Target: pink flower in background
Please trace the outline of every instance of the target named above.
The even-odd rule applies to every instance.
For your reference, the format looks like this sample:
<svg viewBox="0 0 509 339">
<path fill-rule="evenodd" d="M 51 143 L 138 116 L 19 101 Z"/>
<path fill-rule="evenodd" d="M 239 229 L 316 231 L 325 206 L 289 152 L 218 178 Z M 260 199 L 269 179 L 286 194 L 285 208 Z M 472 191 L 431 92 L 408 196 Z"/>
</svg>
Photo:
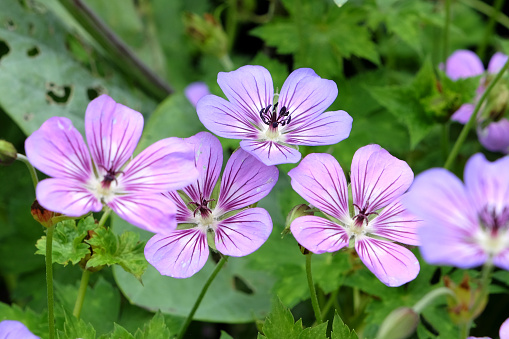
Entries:
<svg viewBox="0 0 509 339">
<path fill-rule="evenodd" d="M 483 264 L 488 260 L 498 267 L 509 270 L 509 157 L 502 158 L 494 162 L 488 162 L 482 154 L 476 154 L 467 161 L 464 173 L 464 185 L 453 173 L 441 168 L 436 168 L 425 171 L 418 176 L 403 201 L 404 206 L 418 217 L 424 221 L 418 232 L 422 255 L 427 262 L 437 265 L 449 265 L 461 268 L 472 268 Z"/>
<path fill-rule="evenodd" d="M 314 146 L 335 144 L 349 136 L 353 119 L 344 111 L 324 112 L 336 99 L 338 92 L 336 84 L 330 80 L 320 78 L 312 69 L 303 68 L 293 71 L 283 85 L 281 92 L 275 101 L 273 82 L 270 74 L 264 67 L 247 65 L 231 72 L 218 74 L 218 83 L 229 101 L 214 95 L 207 95 L 198 102 L 197 109 L 198 116 L 207 129 L 222 137 L 242 140 L 240 144 L 241 148 L 254 156 L 267 165 L 299 162 L 301 155 L 297 149 L 298 145 Z"/>
<path fill-rule="evenodd" d="M 197 103 L 200 99 L 206 95 L 210 94 L 209 88 L 208 87 L 205 83 L 201 82 L 194 82 L 190 84 L 184 89 L 184 93 L 186 97 L 193 106 L 196 107 Z"/>
<path fill-rule="evenodd" d="M 506 319 L 499 329 L 499 335 L 500 339 L 509 339 L 509 319 Z M 470 336 L 466 338 L 469 339 L 492 339 L 489 337 L 476 337 Z"/>
<path fill-rule="evenodd" d="M 496 152 L 509 153 L 509 120 L 503 117 L 497 121 L 483 121 L 486 119 L 482 115 L 483 108 L 481 108 L 478 120 L 477 132 L 480 142 L 486 149 Z M 485 72 L 482 62 L 474 52 L 467 50 L 457 50 L 448 58 L 446 72 L 447 76 L 453 80 L 483 75 Z M 465 124 L 467 123 L 474 111 L 476 103 L 465 103 L 451 117 L 452 120 Z M 498 52 L 494 54 L 489 63 L 487 70 L 488 74 L 494 74 L 498 73 L 507 61 L 508 56 Z M 486 78 L 483 78 L 477 90 L 477 94 L 476 101 L 479 100 L 486 88 Z M 501 98 L 504 100 L 509 100 L 509 98 Z"/>
<path fill-rule="evenodd" d="M 0 322 L 0 339 L 40 339 L 40 337 L 36 336 L 32 333 L 30 331 L 24 324 L 18 321 L 12 320 L 4 320 Z"/>
<path fill-rule="evenodd" d="M 209 248 L 207 238 L 209 233 L 214 238 L 215 248 L 224 255 L 239 257 L 247 255 L 258 249 L 268 238 L 272 230 L 272 221 L 267 211 L 262 208 L 247 208 L 252 204 L 256 203 L 268 194 L 277 182 L 279 172 L 275 166 L 266 166 L 254 157 L 240 149 L 233 153 L 226 165 L 222 178 L 217 202 L 211 197 L 220 173 L 223 161 L 223 152 L 219 140 L 208 132 L 201 132 L 187 140 L 189 144 L 194 146 L 196 157 L 196 166 L 200 173 L 198 180 L 183 189 L 190 201 L 186 204 L 178 192 L 170 192 L 166 195 L 169 203 L 177 205 L 177 221 L 183 228 L 171 231 L 167 234 L 157 234 L 149 240 L 145 248 L 146 260 L 162 274 L 177 278 L 186 278 L 192 276 L 204 266 L 209 255 Z"/>
<path fill-rule="evenodd" d="M 184 140 L 177 138 L 169 138 L 158 141 L 143 151 L 124 167 L 127 161 L 131 158 L 140 138 L 143 127 L 143 118 L 141 114 L 127 107 L 117 103 L 107 95 L 103 95 L 91 101 L 86 110 L 85 125 L 88 148 L 80 134 L 69 119 L 64 117 L 54 117 L 47 120 L 40 128 L 27 138 L 25 145 L 27 156 L 32 165 L 52 178 L 43 180 L 38 184 L 36 192 L 38 202 L 46 209 L 70 216 L 77 217 L 93 211 L 98 212 L 106 205 L 110 207 L 121 217 L 136 226 L 154 232 L 158 231 L 161 224 L 168 224 L 170 220 L 175 220 L 176 207 L 168 204 L 159 193 L 182 188 L 195 180 L 198 174 L 194 164 L 193 150 Z"/>
<path fill-rule="evenodd" d="M 300 244 L 313 253 L 335 252 L 348 245 L 352 239 L 355 243 L 355 248 L 363 263 L 387 286 L 399 286 L 412 280 L 416 277 L 420 269 L 418 260 L 409 250 L 395 242 L 411 245 L 419 245 L 416 234 L 416 228 L 419 222 L 403 208 L 400 202 L 401 197 L 412 183 L 413 173 L 407 163 L 394 157 L 378 145 L 369 145 L 359 149 L 354 156 L 351 168 L 351 182 L 353 201 L 353 217 L 350 213 L 348 185 L 343 170 L 334 157 L 328 154 L 311 154 L 305 157 L 298 166 L 289 172 L 293 189 L 312 205 L 331 218 L 308 216 L 299 217 L 292 222 L 291 227 L 292 234 Z"/>
</svg>

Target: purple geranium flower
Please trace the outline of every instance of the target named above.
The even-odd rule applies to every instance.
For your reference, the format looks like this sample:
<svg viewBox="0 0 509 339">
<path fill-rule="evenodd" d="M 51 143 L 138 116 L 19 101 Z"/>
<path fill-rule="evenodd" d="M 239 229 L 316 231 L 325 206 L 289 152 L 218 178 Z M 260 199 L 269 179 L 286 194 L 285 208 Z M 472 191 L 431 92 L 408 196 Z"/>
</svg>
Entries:
<svg viewBox="0 0 509 339">
<path fill-rule="evenodd" d="M 292 222 L 291 231 L 298 242 L 308 250 L 315 253 L 334 252 L 348 245 L 353 239 L 357 253 L 366 266 L 387 286 L 399 286 L 415 278 L 419 271 L 419 262 L 410 250 L 393 242 L 398 242 L 411 245 L 419 245 L 415 232 L 418 221 L 403 208 L 399 199 L 412 183 L 413 173 L 407 163 L 394 157 L 378 145 L 369 145 L 359 149 L 354 156 L 351 169 L 351 182 L 353 201 L 353 217 L 350 213 L 349 200 L 349 191 L 343 170 L 334 157 L 328 154 L 311 154 L 305 157 L 300 164 L 289 172 L 293 189 L 328 217 L 306 216 L 299 217 Z"/>
<path fill-rule="evenodd" d="M 509 153 L 509 120 L 503 117 L 495 119 L 496 121 L 492 121 L 480 113 L 477 122 L 477 132 L 480 142 L 486 149 L 496 152 Z M 483 75 L 485 72 L 482 62 L 474 52 L 467 50 L 457 50 L 447 60 L 447 65 L 446 72 L 447 76 L 453 80 Z M 452 115 L 451 119 L 460 123 L 466 124 L 475 110 L 475 103 L 465 103 Z M 507 61 L 508 56 L 498 52 L 494 54 L 489 63 L 487 70 L 488 74 L 494 74 L 498 73 Z M 481 83 L 476 92 L 476 102 L 480 99 L 486 88 L 486 82 L 489 76 L 481 79 Z M 498 116 L 500 112 L 493 112 Z M 502 98 L 504 101 L 508 98 Z"/>
<path fill-rule="evenodd" d="M 484 155 L 479 153 L 471 157 L 466 165 L 464 175 L 465 185 L 453 174 L 443 168 L 436 168 L 425 171 L 417 177 L 403 202 L 410 211 L 424 221 L 418 232 L 422 255 L 427 262 L 438 265 L 450 265 L 462 268 L 471 268 L 482 264 L 489 260 L 499 267 L 509 270 L 509 175 L 509 156 L 491 163 L 485 159 Z"/>
<path fill-rule="evenodd" d="M 18 321 L 12 320 L 4 320 L 0 322 L 0 339 L 40 339 L 39 337 L 34 335 L 24 324 Z"/>
<path fill-rule="evenodd" d="M 77 217 L 92 211 L 97 212 L 101 210 L 104 204 L 112 208 L 120 217 L 141 228 L 154 232 L 158 231 L 161 223 L 168 224 L 168 220 L 175 220 L 176 207 L 168 205 L 159 193 L 184 187 L 195 180 L 198 174 L 194 164 L 193 150 L 184 140 L 177 138 L 169 138 L 158 141 L 143 151 L 124 167 L 125 163 L 131 158 L 140 138 L 143 127 L 143 118 L 141 114 L 127 107 L 117 103 L 107 95 L 103 95 L 91 101 L 86 110 L 85 121 L 86 135 L 90 152 L 81 135 L 67 117 L 54 117 L 49 119 L 26 140 L 25 147 L 28 159 L 39 170 L 52 177 L 41 181 L 36 190 L 37 200 L 44 208 L 70 216 Z"/>
<path fill-rule="evenodd" d="M 203 82 L 194 82 L 190 84 L 184 89 L 184 93 L 186 97 L 193 106 L 196 107 L 198 101 L 203 97 L 209 94 L 210 94 L 210 92 L 208 86 Z"/>
<path fill-rule="evenodd" d="M 149 240 L 145 248 L 146 259 L 162 274 L 177 278 L 186 278 L 192 276 L 203 267 L 209 255 L 208 242 L 208 233 L 214 238 L 215 248 L 224 255 L 239 257 L 247 255 L 258 249 L 268 238 L 272 229 L 272 222 L 267 210 L 260 208 L 247 208 L 267 195 L 277 182 L 279 172 L 275 166 L 266 166 L 251 155 L 240 149 L 233 153 L 226 165 L 222 178 L 217 202 L 211 197 L 221 170 L 223 160 L 221 144 L 217 138 L 207 132 L 201 132 L 187 140 L 189 144 L 193 145 L 196 153 L 196 165 L 200 173 L 197 181 L 183 189 L 187 200 L 183 200 L 180 194 L 174 191 L 166 194 L 168 201 L 177 205 L 177 221 L 182 227 L 167 234 L 157 234 Z"/>
<path fill-rule="evenodd" d="M 243 139 L 240 144 L 241 148 L 254 156 L 267 165 L 298 162 L 302 156 L 297 149 L 297 145 L 327 145 L 334 144 L 348 137 L 351 129 L 352 119 L 345 111 L 324 112 L 335 100 L 338 92 L 336 84 L 332 81 L 320 78 L 312 69 L 304 68 L 293 71 L 283 85 L 281 92 L 275 99 L 272 79 L 270 73 L 262 66 L 244 66 L 235 71 L 218 73 L 218 83 L 229 101 L 214 95 L 205 96 L 198 102 L 197 113 L 202 123 L 212 132 L 222 137 L 236 139 Z"/>
</svg>

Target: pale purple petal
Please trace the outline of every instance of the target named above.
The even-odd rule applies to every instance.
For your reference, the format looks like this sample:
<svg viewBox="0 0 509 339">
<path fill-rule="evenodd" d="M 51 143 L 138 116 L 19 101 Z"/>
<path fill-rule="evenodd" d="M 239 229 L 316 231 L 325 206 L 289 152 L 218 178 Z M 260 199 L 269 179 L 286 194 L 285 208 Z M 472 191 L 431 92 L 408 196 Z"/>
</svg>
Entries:
<svg viewBox="0 0 509 339">
<path fill-rule="evenodd" d="M 291 184 L 293 189 L 302 197 L 307 201 L 325 213 L 346 222 L 350 219 L 348 203 L 348 188 L 345 176 L 341 167 L 337 161 L 332 155 L 323 153 L 322 154 L 314 153 L 305 157 L 296 168 L 292 169 L 288 174 L 291 178 Z"/>
<path fill-rule="evenodd" d="M 328 252 L 335 252 L 348 245 L 349 243 L 349 238 L 344 228 L 341 226 L 327 219 L 315 216 L 303 216 L 295 219 L 290 226 L 292 233 L 298 243 L 310 251 L 317 254 Z"/>
<path fill-rule="evenodd" d="M 467 78 L 476 76 L 481 75 L 484 71 L 484 67 L 480 59 L 474 52 L 467 50 L 457 50 L 447 59 L 446 66 L 447 64 L 446 73 L 450 79 L 455 80 L 462 78 Z"/>
<path fill-rule="evenodd" d="M 193 136 L 184 140 L 194 148 L 194 156 L 196 167 L 199 173 L 198 180 L 186 187 L 184 190 L 191 199 L 195 202 L 202 201 L 199 199 L 209 199 L 219 177 L 221 171 L 223 160 L 223 151 L 220 141 L 214 136 L 207 132 L 201 132 Z"/>
<path fill-rule="evenodd" d="M 278 169 L 274 166 L 266 166 L 248 153 L 240 149 L 233 153 L 226 165 L 221 182 L 221 186 L 218 200 L 216 208 L 217 213 L 221 214 L 230 211 L 242 208 L 257 202 L 266 196 L 272 190 L 278 179 Z"/>
<path fill-rule="evenodd" d="M 487 69 L 489 73 L 498 73 L 503 67 L 507 61 L 508 60 L 508 56 L 500 52 L 496 52 L 492 57 L 488 65 L 488 69 Z"/>
<path fill-rule="evenodd" d="M 85 182 L 94 176 L 89 151 L 81 135 L 73 125 L 70 119 L 62 117 L 52 117 L 42 124 L 40 128 L 27 138 L 25 145 L 26 154 L 31 164 L 39 170 L 52 177 L 73 179 Z"/>
<path fill-rule="evenodd" d="M 378 145 L 368 145 L 357 150 L 352 160 L 351 173 L 351 182 L 353 198 L 353 203 L 357 205 L 356 210 L 365 208 L 367 213 L 373 212 L 386 206 L 404 193 L 411 185 L 413 178 L 413 172 L 405 161 L 400 160 L 393 156 L 387 151 Z"/>
<path fill-rule="evenodd" d="M 383 209 L 378 216 L 369 222 L 369 228 L 372 229 L 369 233 L 392 240 L 405 244 L 417 246 L 420 245 L 417 235 L 417 228 L 422 223 L 420 220 L 405 209 L 398 199 Z"/>
<path fill-rule="evenodd" d="M 200 120 L 206 128 L 217 135 L 225 138 L 238 139 L 255 139 L 259 136 L 260 132 L 256 126 L 263 124 L 261 121 L 259 123 L 253 120 L 252 116 L 242 109 L 220 97 L 213 95 L 207 95 L 200 100 L 197 105 L 197 113 Z"/>
<path fill-rule="evenodd" d="M 335 144 L 347 138 L 350 134 L 353 118 L 344 111 L 335 111 L 333 112 L 326 112 L 311 119 L 308 124 L 299 128 L 293 128 L 293 123 L 287 126 L 284 132 L 285 142 L 289 144 L 314 146 L 319 145 L 328 145 Z"/>
<path fill-rule="evenodd" d="M 169 192 L 163 193 L 164 196 L 171 201 L 171 203 L 175 204 L 177 209 L 177 213 L 176 217 L 177 223 L 193 223 L 194 221 L 192 212 L 184 202 L 180 196 L 176 191 L 173 191 Z"/>
<path fill-rule="evenodd" d="M 414 279 L 419 272 L 420 268 L 418 260 L 413 253 L 404 247 L 390 242 L 365 237 L 356 241 L 355 247 L 358 254 L 362 261 L 375 276 L 384 284 L 391 287 L 398 287 Z"/>
<path fill-rule="evenodd" d="M 148 262 L 158 270 L 163 275 L 178 278 L 188 278 L 203 268 L 207 260 L 209 253 L 206 234 L 195 228 L 194 229 L 176 230 L 168 235 L 157 234 L 148 241 L 145 247 L 145 256 Z"/>
<path fill-rule="evenodd" d="M 201 82 L 194 82 L 190 84 L 184 89 L 184 94 L 191 104 L 195 107 L 200 99 L 206 95 L 209 95 L 210 93 L 208 86 L 205 83 Z"/>
<path fill-rule="evenodd" d="M 247 255 L 257 250 L 268 238 L 272 230 L 272 221 L 269 214 L 265 209 L 259 208 L 249 208 L 219 222 L 215 234 L 215 246 L 218 251 L 225 255 L 239 257 Z"/>
<path fill-rule="evenodd" d="M 122 173 L 117 177 L 119 189 L 127 193 L 135 192 L 152 193 L 156 193 L 181 189 L 195 181 L 198 176 L 194 160 L 194 149 L 183 140 L 178 138 L 168 138 L 159 141 L 153 144 L 143 151 L 130 162 Z"/>
<path fill-rule="evenodd" d="M 166 234 L 177 228 L 176 216 L 177 210 L 176 206 L 166 197 L 160 193 L 142 195 L 138 194 L 132 194 L 115 196 L 107 205 L 120 217 L 135 226 L 153 233 Z"/>
<path fill-rule="evenodd" d="M 503 250 L 500 253 L 496 254 L 493 258 L 493 264 L 496 266 L 505 270 L 509 270 L 509 248 L 505 247 L 507 248 Z M 505 233 L 497 235 L 498 237 L 502 236 L 505 238 L 504 241 L 506 245 L 509 244 L 509 234 Z"/>
<path fill-rule="evenodd" d="M 12 320 L 4 320 L 0 322 L 0 339 L 40 339 L 40 337 L 36 336 L 32 333 L 30 331 L 24 324 L 18 321 Z"/>
<path fill-rule="evenodd" d="M 260 111 L 273 104 L 274 89 L 271 76 L 267 69 L 261 66 L 256 66 L 248 65 L 231 72 L 219 72 L 217 82 L 230 102 L 236 106 L 236 114 L 244 116 L 250 121 L 258 125 L 262 124 L 260 117 Z"/>
<path fill-rule="evenodd" d="M 505 154 L 509 154 L 509 120 L 504 118 L 498 121 L 489 123 L 483 130 L 480 126 L 477 130 L 480 144 L 487 149 L 494 152 L 500 152 Z"/>
<path fill-rule="evenodd" d="M 103 94 L 89 103 L 85 115 L 85 125 L 87 141 L 98 172 L 103 176 L 108 170 L 118 171 L 132 155 L 140 139 L 143 128 L 143 116 L 139 113 L 123 105 L 117 103 L 109 96 Z"/>
<path fill-rule="evenodd" d="M 451 116 L 451 120 L 456 121 L 462 124 L 466 124 L 475 110 L 475 106 L 472 104 L 464 104 Z"/>
<path fill-rule="evenodd" d="M 334 81 L 320 78 L 312 69 L 306 68 L 302 68 L 296 70 L 290 74 L 283 85 L 278 101 L 278 110 L 285 106 L 287 112 L 290 112 L 291 118 L 291 122 L 288 128 L 295 129 L 300 129 L 306 127 L 312 120 L 317 115 L 325 111 L 334 101 L 338 94 L 337 86 Z"/>
<path fill-rule="evenodd" d="M 445 169 L 435 168 L 426 171 L 417 176 L 409 192 L 402 197 L 402 203 L 408 210 L 424 222 L 418 229 L 418 235 L 421 245 L 420 249 L 425 260 L 429 263 L 439 265 L 451 265 L 462 268 L 469 268 L 477 266 L 486 260 L 486 256 L 473 237 L 479 229 L 476 207 L 470 200 L 462 183 L 458 178 Z"/>
<path fill-rule="evenodd" d="M 38 202 L 46 209 L 55 212 L 64 214 L 73 217 L 79 217 L 91 211 L 96 212 L 102 211 L 102 202 L 94 196 L 85 186 L 82 182 L 76 180 L 64 178 L 49 178 L 41 181 L 37 186 L 36 193 Z"/>
<path fill-rule="evenodd" d="M 500 339 L 509 339 L 509 318 L 505 320 L 501 326 L 499 332 Z"/>
<path fill-rule="evenodd" d="M 509 217 L 509 211 L 507 210 L 509 205 L 509 174 L 509 157 L 501 158 L 494 162 L 489 162 L 482 153 L 477 153 L 470 158 L 465 166 L 464 177 L 466 189 L 471 199 L 475 206 L 476 210 L 479 214 L 486 213 L 490 216 L 494 213 L 500 217 L 506 214 L 506 222 Z M 502 221 L 502 224 L 506 223 Z"/>
<path fill-rule="evenodd" d="M 300 152 L 295 148 L 272 141 L 254 140 L 244 140 L 239 143 L 241 148 L 255 157 L 267 166 L 288 163 L 296 163 L 300 160 L 301 156 Z"/>
</svg>

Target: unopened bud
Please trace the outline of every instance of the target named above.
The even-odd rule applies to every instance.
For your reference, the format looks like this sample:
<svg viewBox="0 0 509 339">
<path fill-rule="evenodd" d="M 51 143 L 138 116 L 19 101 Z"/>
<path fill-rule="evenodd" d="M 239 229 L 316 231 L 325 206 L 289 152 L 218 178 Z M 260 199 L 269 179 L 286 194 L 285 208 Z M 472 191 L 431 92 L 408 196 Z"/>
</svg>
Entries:
<svg viewBox="0 0 509 339">
<path fill-rule="evenodd" d="M 184 20 L 186 31 L 196 44 L 204 53 L 216 56 L 216 57 L 221 58 L 227 54 L 228 42 L 227 36 L 219 22 L 212 15 L 207 13 L 202 16 L 192 13 L 186 13 Z"/>
<path fill-rule="evenodd" d="M 309 207 L 310 206 L 303 204 L 299 204 L 301 205 L 296 205 L 289 213 L 286 219 L 285 228 L 282 232 L 282 236 L 283 236 L 290 233 L 290 227 L 292 222 L 297 218 L 303 216 L 310 215 L 314 215 L 314 213 L 313 209 Z"/>
<path fill-rule="evenodd" d="M 412 308 L 406 307 L 401 307 L 392 311 L 385 319 L 381 325 L 378 332 L 376 339 L 402 339 L 407 338 L 412 335 L 415 331 L 417 327 L 419 320 L 419 316 Z"/>
<path fill-rule="evenodd" d="M 55 222 L 54 218 L 60 216 L 61 214 L 50 211 L 46 209 L 39 204 L 37 200 L 35 200 L 31 207 L 31 213 L 34 219 L 38 222 L 45 227 L 49 227 L 54 226 Z"/>
<path fill-rule="evenodd" d="M 11 143 L 4 140 L 0 140 L 0 165 L 7 166 L 11 164 L 16 160 L 17 156 L 17 152 L 15 148 Z"/>
</svg>

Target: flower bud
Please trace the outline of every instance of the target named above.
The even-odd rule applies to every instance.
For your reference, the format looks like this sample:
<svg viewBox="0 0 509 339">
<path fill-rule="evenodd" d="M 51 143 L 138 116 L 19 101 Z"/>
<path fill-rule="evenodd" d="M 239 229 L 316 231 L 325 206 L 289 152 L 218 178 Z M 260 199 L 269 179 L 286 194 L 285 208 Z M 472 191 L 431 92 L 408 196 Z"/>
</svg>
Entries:
<svg viewBox="0 0 509 339">
<path fill-rule="evenodd" d="M 10 165 L 16 160 L 17 156 L 17 152 L 15 148 L 11 143 L 4 140 L 0 140 L 0 165 L 6 166 Z"/>
<path fill-rule="evenodd" d="M 381 339 L 403 339 L 408 337 L 412 335 L 415 331 L 417 327 L 419 320 L 419 316 L 412 308 L 406 307 L 401 307 L 392 311 L 385 319 L 381 325 L 378 332 L 376 338 Z"/>
<path fill-rule="evenodd" d="M 32 205 L 31 208 L 31 213 L 34 219 L 38 222 L 45 227 L 49 227 L 54 226 L 55 222 L 54 218 L 60 216 L 61 214 L 50 211 L 46 209 L 39 204 L 37 200 L 35 200 Z"/>
<path fill-rule="evenodd" d="M 285 228 L 282 232 L 282 236 L 283 236 L 290 233 L 290 226 L 293 221 L 297 218 L 301 216 L 311 215 L 315 215 L 313 211 L 309 206 L 304 204 L 299 204 L 301 205 L 296 205 L 289 213 L 286 219 Z"/>
<path fill-rule="evenodd" d="M 228 44 L 228 40 L 227 36 L 219 22 L 217 22 L 213 15 L 207 13 L 202 16 L 192 13 L 186 13 L 184 19 L 184 23 L 187 33 L 201 50 L 203 53 L 213 55 L 219 58 L 221 58 L 227 54 Z"/>
<path fill-rule="evenodd" d="M 475 304 L 479 296 L 482 292 L 481 287 L 472 288 L 470 281 L 470 277 L 465 273 L 464 277 L 460 284 L 456 284 L 447 276 L 444 277 L 444 284 L 447 288 L 451 289 L 457 298 L 447 297 L 448 311 L 452 320 L 456 324 L 465 324 L 476 318 L 485 308 L 487 301 L 487 297 L 484 297 L 482 301 L 476 306 Z M 477 308 L 473 309 L 475 305 Z"/>
</svg>

